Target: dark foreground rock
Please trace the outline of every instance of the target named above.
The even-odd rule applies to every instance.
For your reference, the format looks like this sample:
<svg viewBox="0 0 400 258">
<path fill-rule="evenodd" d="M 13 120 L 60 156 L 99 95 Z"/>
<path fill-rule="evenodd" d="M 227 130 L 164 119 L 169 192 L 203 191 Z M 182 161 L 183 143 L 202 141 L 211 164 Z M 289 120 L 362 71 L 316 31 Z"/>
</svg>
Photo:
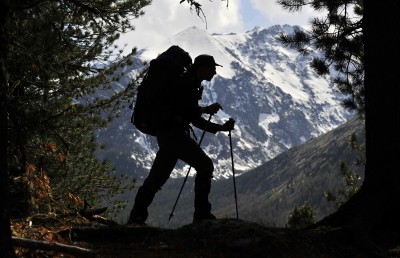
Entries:
<svg viewBox="0 0 400 258">
<path fill-rule="evenodd" d="M 224 219 L 187 225 L 177 229 L 164 229 L 152 227 L 132 225 L 128 226 L 119 226 L 76 228 L 60 233 L 69 236 L 72 241 L 80 246 L 93 250 L 97 257 L 207 257 L 273 257 L 327 257 L 399 257 L 396 247 L 391 247 L 389 243 L 382 247 L 375 244 L 367 243 L 359 237 L 342 229 L 325 228 L 302 230 L 296 230 L 284 228 L 267 228 L 258 224 L 234 219 Z"/>
</svg>

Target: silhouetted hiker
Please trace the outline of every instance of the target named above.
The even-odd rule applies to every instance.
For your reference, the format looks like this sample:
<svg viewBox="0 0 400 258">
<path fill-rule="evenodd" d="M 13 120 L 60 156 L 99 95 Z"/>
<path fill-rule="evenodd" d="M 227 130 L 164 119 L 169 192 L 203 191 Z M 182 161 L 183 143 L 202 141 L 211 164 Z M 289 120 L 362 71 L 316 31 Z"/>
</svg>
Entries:
<svg viewBox="0 0 400 258">
<path fill-rule="evenodd" d="M 185 162 L 196 170 L 195 187 L 195 211 L 193 217 L 194 221 L 217 218 L 211 212 L 211 205 L 208 200 L 208 196 L 210 192 L 212 175 L 214 168 L 212 161 L 200 147 L 196 141 L 191 137 L 191 124 L 201 129 L 214 134 L 219 131 L 229 131 L 234 129 L 234 121 L 230 120 L 221 125 L 207 121 L 200 115 L 205 114 L 213 115 L 223 108 L 218 102 L 205 107 L 200 107 L 198 102 L 201 97 L 203 88 L 201 85 L 202 80 L 210 81 L 216 73 L 216 66 L 221 66 L 215 62 L 213 57 L 209 55 L 198 55 L 191 66 L 181 77 L 178 83 L 169 86 L 168 102 L 163 111 L 167 122 L 160 125 L 156 136 L 159 148 L 149 174 L 139 189 L 135 198 L 135 203 L 129 217 L 128 224 L 137 223 L 143 225 L 149 215 L 147 209 L 152 202 L 157 191 L 165 184 L 179 159 Z"/>
</svg>

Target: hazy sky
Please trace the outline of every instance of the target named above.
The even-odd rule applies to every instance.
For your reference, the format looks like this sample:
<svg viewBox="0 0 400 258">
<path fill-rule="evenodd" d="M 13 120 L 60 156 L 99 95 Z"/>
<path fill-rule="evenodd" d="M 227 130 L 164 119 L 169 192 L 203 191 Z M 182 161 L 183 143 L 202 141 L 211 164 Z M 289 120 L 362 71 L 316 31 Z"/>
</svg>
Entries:
<svg viewBox="0 0 400 258">
<path fill-rule="evenodd" d="M 196 15 L 195 11 L 191 12 L 189 6 L 186 1 L 180 4 L 180 0 L 153 0 L 153 3 L 144 9 L 145 14 L 134 20 L 135 30 L 122 36 L 118 43 L 120 45 L 127 44 L 126 49 L 129 52 L 135 46 L 140 49 L 148 47 L 160 42 L 182 31 L 189 27 L 196 26 L 204 29 L 211 33 L 241 33 L 252 29 L 256 26 L 260 26 L 266 28 L 273 25 L 280 24 L 298 25 L 303 26 L 307 25 L 310 18 L 319 15 L 310 9 L 303 9 L 302 12 L 290 13 L 285 10 L 273 0 L 229 0 L 229 7 L 226 1 L 214 0 L 212 2 L 208 0 L 198 0 L 202 5 L 206 18 L 207 23 Z"/>
</svg>

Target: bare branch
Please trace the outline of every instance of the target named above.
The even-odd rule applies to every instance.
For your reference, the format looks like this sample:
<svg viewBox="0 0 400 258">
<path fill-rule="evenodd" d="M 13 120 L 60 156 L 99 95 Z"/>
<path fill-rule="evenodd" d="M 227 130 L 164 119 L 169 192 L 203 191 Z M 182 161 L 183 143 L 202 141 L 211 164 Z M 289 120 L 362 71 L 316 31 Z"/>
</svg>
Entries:
<svg viewBox="0 0 400 258">
<path fill-rule="evenodd" d="M 95 252 L 92 250 L 76 246 L 68 245 L 57 243 L 53 243 L 45 241 L 34 240 L 21 238 L 17 237 L 12 237 L 12 241 L 14 246 L 17 246 L 30 249 L 49 251 L 54 251 L 75 255 L 85 255 L 85 257 L 95 257 Z"/>
</svg>

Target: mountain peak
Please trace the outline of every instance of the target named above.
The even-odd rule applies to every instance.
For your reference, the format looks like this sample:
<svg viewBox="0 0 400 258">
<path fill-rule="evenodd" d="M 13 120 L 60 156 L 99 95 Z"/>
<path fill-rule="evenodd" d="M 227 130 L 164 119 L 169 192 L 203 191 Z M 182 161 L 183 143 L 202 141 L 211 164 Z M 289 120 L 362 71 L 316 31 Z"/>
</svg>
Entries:
<svg viewBox="0 0 400 258">
<path fill-rule="evenodd" d="M 278 32 L 295 28 L 288 25 L 278 25 L 265 29 L 257 28 L 258 32 L 237 34 L 211 35 L 203 29 L 192 26 L 163 42 L 139 52 L 134 58 L 136 64 L 153 59 L 173 45 L 178 45 L 188 52 L 193 59 L 200 54 L 208 54 L 214 56 L 216 62 L 224 66 L 216 69 L 217 74 L 211 82 L 204 82 L 204 91 L 200 105 L 204 106 L 218 101 L 224 108 L 213 117 L 213 122 L 223 123 L 232 116 L 237 122 L 232 137 L 236 151 L 235 167 L 238 173 L 243 173 L 262 164 L 286 150 L 304 143 L 310 139 L 333 129 L 345 122 L 352 116 L 339 104 L 342 96 L 335 91 L 328 77 L 320 77 L 308 65 L 314 56 L 318 54 L 313 52 L 306 56 L 302 56 L 295 50 L 285 47 L 272 32 Z M 138 171 L 146 170 L 150 167 L 158 144 L 151 141 L 144 135 L 138 133 L 127 119 L 115 123 L 112 134 L 120 133 L 129 138 L 119 137 L 125 140 L 117 147 L 131 150 L 127 156 L 132 158 Z M 220 133 L 212 136 L 207 136 L 203 145 L 204 150 L 215 160 L 215 178 L 232 176 L 229 168 L 230 156 L 226 146 L 226 135 Z M 178 177 L 186 172 L 181 166 L 174 171 L 172 176 Z M 139 65 L 131 68 L 133 74 L 143 68 Z M 134 138 L 135 144 L 130 144 Z M 131 77 L 123 80 L 130 81 Z M 133 171 L 130 167 L 127 171 Z M 212 139 L 212 144 L 208 141 Z"/>
<path fill-rule="evenodd" d="M 221 64 L 224 67 L 217 67 L 217 74 L 225 78 L 231 78 L 234 73 L 231 68 L 231 64 L 235 59 L 226 51 L 226 47 L 217 39 L 211 35 L 206 30 L 193 26 L 192 26 L 177 34 L 165 41 L 157 45 L 148 48 L 140 53 L 140 58 L 150 60 L 156 57 L 167 49 L 173 45 L 178 45 L 189 53 L 193 60 L 197 56 L 203 54 L 208 54 L 213 56 L 217 63 Z"/>
<path fill-rule="evenodd" d="M 252 29 L 245 32 L 248 33 L 256 32 L 266 29 L 264 27 L 260 26 L 256 26 Z"/>
</svg>

